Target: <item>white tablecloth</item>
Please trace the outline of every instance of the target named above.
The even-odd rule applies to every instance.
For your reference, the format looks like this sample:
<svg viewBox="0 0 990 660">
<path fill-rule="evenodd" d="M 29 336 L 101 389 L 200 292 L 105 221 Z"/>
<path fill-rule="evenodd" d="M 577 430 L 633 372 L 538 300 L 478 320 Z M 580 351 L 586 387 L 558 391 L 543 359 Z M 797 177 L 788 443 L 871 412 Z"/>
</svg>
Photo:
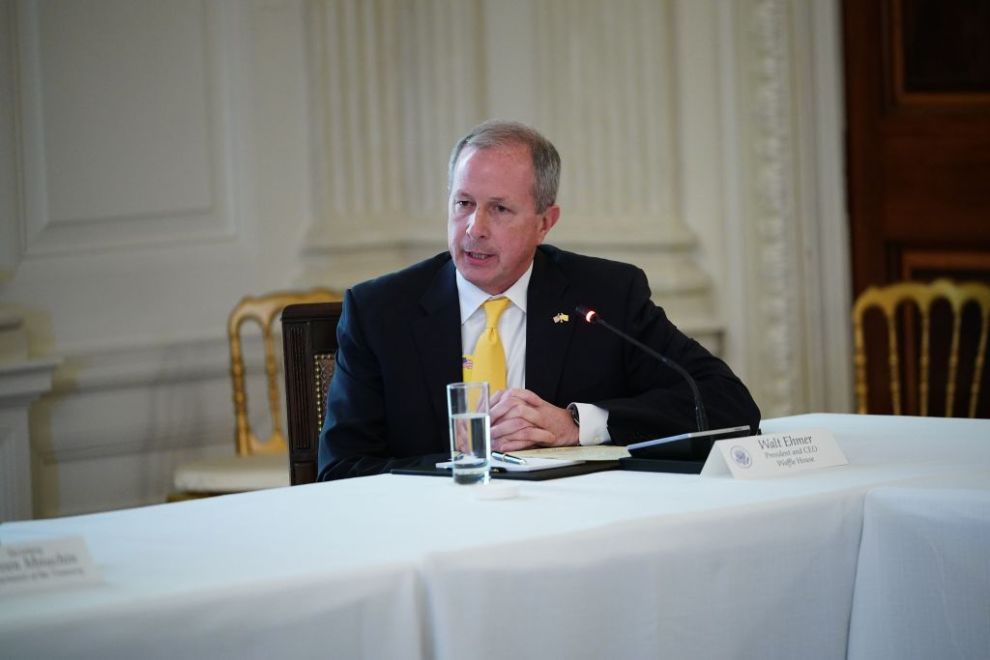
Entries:
<svg viewBox="0 0 990 660">
<path fill-rule="evenodd" d="M 106 578 L 102 586 L 0 599 L 1 654 L 12 657 L 192 657 L 495 658 L 845 658 L 865 494 L 876 485 L 962 485 L 990 480 L 990 422 L 811 414 L 765 422 L 764 431 L 832 429 L 851 465 L 792 477 L 748 482 L 659 473 L 610 472 L 522 485 L 519 499 L 481 502 L 472 490 L 441 478 L 386 475 L 78 517 L 0 525 L 0 542 L 7 543 L 81 534 Z"/>
<path fill-rule="evenodd" d="M 906 660 L 990 658 L 990 490 L 880 488 L 868 493 L 864 511 L 864 525 L 855 588 L 848 657 L 852 660 Z"/>
</svg>

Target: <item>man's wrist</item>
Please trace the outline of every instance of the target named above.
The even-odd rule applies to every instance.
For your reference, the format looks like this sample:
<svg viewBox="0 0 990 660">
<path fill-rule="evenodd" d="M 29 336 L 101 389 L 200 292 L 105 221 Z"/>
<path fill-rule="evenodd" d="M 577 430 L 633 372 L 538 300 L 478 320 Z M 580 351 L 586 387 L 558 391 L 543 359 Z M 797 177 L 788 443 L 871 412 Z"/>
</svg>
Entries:
<svg viewBox="0 0 990 660">
<path fill-rule="evenodd" d="M 596 445 L 611 440 L 607 428 L 608 411 L 593 404 L 572 402 L 566 406 L 577 429 L 578 445 Z"/>
</svg>

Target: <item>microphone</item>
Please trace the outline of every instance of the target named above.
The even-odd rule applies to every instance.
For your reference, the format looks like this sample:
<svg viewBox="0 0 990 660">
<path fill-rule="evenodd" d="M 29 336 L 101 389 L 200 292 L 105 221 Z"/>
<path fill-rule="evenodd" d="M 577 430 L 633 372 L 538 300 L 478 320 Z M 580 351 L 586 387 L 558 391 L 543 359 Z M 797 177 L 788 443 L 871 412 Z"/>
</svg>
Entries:
<svg viewBox="0 0 990 660">
<path fill-rule="evenodd" d="M 583 305 L 576 305 L 575 310 L 590 324 L 597 324 L 604 327 L 621 338 L 637 347 L 666 366 L 671 368 L 682 376 L 689 386 L 694 400 L 697 431 L 702 432 L 709 430 L 708 422 L 701 395 L 694 378 L 680 365 L 605 321 L 596 311 Z"/>
<path fill-rule="evenodd" d="M 710 430 L 701 395 L 694 378 L 680 365 L 646 345 L 611 325 L 601 318 L 596 311 L 581 304 L 574 308 L 590 324 L 600 325 L 680 374 L 689 385 L 694 401 L 697 432 L 684 433 L 670 437 L 644 441 L 626 445 L 631 457 L 618 460 L 623 469 L 669 472 L 699 473 L 716 441 L 753 435 L 755 430 L 746 425 Z"/>
</svg>

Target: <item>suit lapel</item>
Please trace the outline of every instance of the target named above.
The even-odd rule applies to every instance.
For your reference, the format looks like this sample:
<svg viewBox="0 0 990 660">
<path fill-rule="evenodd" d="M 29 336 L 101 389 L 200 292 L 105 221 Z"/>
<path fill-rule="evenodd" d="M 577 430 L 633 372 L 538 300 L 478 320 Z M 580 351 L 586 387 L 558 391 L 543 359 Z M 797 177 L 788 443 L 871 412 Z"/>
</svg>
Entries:
<svg viewBox="0 0 990 660">
<path fill-rule="evenodd" d="M 420 301 L 423 316 L 413 321 L 413 333 L 421 361 L 420 367 L 425 378 L 425 386 L 440 428 L 445 428 L 447 416 L 446 395 L 446 384 L 462 380 L 461 358 L 460 315 L 453 262 L 448 260 L 438 272 Z"/>
<path fill-rule="evenodd" d="M 579 320 L 574 310 L 575 302 L 566 294 L 568 283 L 564 276 L 539 248 L 534 259 L 534 269 L 527 294 L 526 387 L 548 402 L 554 402 L 560 385 L 560 380 L 575 324 Z"/>
</svg>

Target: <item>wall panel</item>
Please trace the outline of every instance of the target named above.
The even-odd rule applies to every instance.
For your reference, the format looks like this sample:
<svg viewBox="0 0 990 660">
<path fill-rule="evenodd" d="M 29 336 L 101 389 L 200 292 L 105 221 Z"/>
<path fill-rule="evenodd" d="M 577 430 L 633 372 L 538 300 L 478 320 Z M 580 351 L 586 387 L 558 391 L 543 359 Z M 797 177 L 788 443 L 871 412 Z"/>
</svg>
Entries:
<svg viewBox="0 0 990 660">
<path fill-rule="evenodd" d="M 64 3 L 19 3 L 20 103 L 26 223 L 24 253 L 35 255 L 232 237 L 235 224 L 229 196 L 226 123 L 221 115 L 223 46 L 217 4 L 193 0 L 164 4 L 101 0 Z"/>
<path fill-rule="evenodd" d="M 1 237 L 16 237 L 8 280 L 0 279 L 0 312 L 22 319 L 31 358 L 51 356 L 59 360 L 53 392 L 34 405 L 30 418 L 36 514 L 51 515 L 162 501 L 170 488 L 172 467 L 179 458 L 233 451 L 233 419 L 227 361 L 226 314 L 243 295 L 302 286 L 296 261 L 310 201 L 302 2 L 294 0 L 179 2 L 96 0 L 49 2 L 2 0 L 0 52 L 10 52 L 12 117 L 0 114 L 0 129 L 13 137 L 14 150 L 2 152 L 4 168 L 9 166 L 22 215 L 0 217 Z"/>
</svg>

